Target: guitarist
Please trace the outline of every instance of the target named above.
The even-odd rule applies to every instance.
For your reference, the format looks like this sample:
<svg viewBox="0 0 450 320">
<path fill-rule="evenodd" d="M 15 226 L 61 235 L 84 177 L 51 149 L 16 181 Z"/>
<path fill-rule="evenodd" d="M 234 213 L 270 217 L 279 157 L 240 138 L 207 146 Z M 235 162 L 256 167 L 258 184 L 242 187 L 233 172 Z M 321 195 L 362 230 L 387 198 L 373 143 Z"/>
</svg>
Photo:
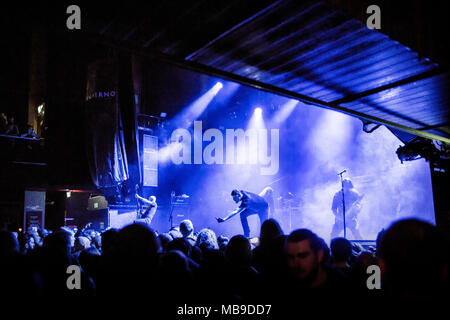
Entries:
<svg viewBox="0 0 450 320">
<path fill-rule="evenodd" d="M 345 220 L 347 228 L 352 231 L 354 238 L 358 240 L 362 239 L 358 229 L 358 224 L 357 217 L 361 209 L 361 200 L 363 197 L 358 193 L 354 187 L 352 182 L 347 178 L 343 180 L 343 188 L 345 203 Z M 335 222 L 332 229 L 331 234 L 331 239 L 336 238 L 344 228 L 343 221 L 343 198 L 342 190 L 335 193 L 332 204 L 332 210 L 335 216 Z"/>
</svg>

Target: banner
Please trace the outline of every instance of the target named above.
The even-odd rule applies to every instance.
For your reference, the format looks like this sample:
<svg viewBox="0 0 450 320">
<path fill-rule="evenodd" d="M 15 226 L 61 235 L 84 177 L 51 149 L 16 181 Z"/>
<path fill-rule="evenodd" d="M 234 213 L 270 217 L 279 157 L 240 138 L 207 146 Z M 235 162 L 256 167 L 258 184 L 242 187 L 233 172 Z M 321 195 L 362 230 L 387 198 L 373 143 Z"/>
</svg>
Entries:
<svg viewBox="0 0 450 320">
<path fill-rule="evenodd" d="M 108 59 L 92 63 L 88 68 L 86 99 L 85 109 L 86 123 L 87 153 L 92 180 L 97 187 L 101 189 L 117 187 L 123 182 L 128 179 L 128 175 L 126 155 L 121 126 L 118 85 L 119 81 L 119 69 L 118 62 L 114 59 Z"/>
</svg>

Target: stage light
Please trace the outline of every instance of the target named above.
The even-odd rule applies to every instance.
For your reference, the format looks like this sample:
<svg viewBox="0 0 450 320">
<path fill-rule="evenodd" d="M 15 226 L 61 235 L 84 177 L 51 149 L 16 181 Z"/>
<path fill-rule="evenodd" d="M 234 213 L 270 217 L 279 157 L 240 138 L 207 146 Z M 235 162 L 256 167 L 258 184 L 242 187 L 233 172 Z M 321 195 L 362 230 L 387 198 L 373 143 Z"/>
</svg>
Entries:
<svg viewBox="0 0 450 320">
<path fill-rule="evenodd" d="M 292 113 L 296 107 L 298 105 L 299 101 L 292 99 L 288 101 L 288 102 L 281 106 L 279 110 L 277 110 L 274 116 L 270 122 L 272 126 L 278 126 L 284 123 L 289 117 Z"/>
<path fill-rule="evenodd" d="M 173 126 L 180 128 L 189 128 L 193 123 L 193 122 L 199 118 L 223 86 L 221 82 L 217 82 L 216 84 L 194 101 L 176 116 L 171 122 Z"/>
<path fill-rule="evenodd" d="M 167 113 L 165 112 L 161 112 L 160 115 L 161 118 L 166 118 L 167 117 Z"/>
<path fill-rule="evenodd" d="M 263 111 L 261 107 L 256 107 L 251 115 L 250 119 L 247 125 L 247 129 L 265 129 L 266 127 L 264 121 L 263 114 L 262 116 Z"/>
<path fill-rule="evenodd" d="M 438 158 L 439 156 L 439 152 L 432 143 L 428 140 L 421 138 L 417 137 L 403 146 L 401 146 L 397 149 L 396 153 L 402 164 L 405 161 L 412 161 L 424 158 L 428 161 L 431 157 Z"/>
<path fill-rule="evenodd" d="M 38 113 L 39 114 L 43 114 L 44 112 L 44 104 L 42 104 L 37 107 Z"/>
<path fill-rule="evenodd" d="M 66 192 L 66 197 L 69 198 L 71 197 L 71 191 L 70 190 Z"/>
</svg>

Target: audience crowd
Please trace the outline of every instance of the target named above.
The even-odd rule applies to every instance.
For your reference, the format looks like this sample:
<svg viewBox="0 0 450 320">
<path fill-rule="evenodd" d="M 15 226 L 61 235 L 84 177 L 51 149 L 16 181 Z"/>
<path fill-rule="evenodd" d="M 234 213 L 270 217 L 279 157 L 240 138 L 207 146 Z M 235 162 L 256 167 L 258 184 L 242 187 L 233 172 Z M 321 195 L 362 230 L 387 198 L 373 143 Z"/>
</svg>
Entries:
<svg viewBox="0 0 450 320">
<path fill-rule="evenodd" d="M 296 229 L 286 236 L 276 220 L 270 219 L 263 222 L 256 244 L 240 234 L 230 238 L 218 236 L 210 229 L 195 230 L 191 221 L 186 220 L 168 232 L 158 234 L 146 225 L 137 223 L 118 229 L 110 229 L 101 233 L 90 229 L 76 231 L 63 227 L 53 232 L 33 229 L 22 235 L 5 230 L 0 231 L 0 275 L 3 293 L 14 299 L 23 299 L 24 295 L 39 298 L 76 298 L 103 299 L 107 301 L 131 301 L 146 308 L 163 306 L 243 304 L 273 304 L 273 314 L 285 314 L 319 306 L 326 308 L 335 302 L 344 308 L 351 308 L 358 304 L 372 306 L 391 301 L 422 303 L 430 301 L 437 302 L 448 298 L 448 272 L 449 252 L 448 244 L 436 227 L 420 220 L 410 219 L 397 221 L 379 234 L 376 246 L 366 249 L 343 238 L 332 239 L 329 245 L 309 229 Z M 67 283 L 69 275 L 66 268 L 71 265 L 79 265 L 81 273 L 81 289 L 69 289 Z M 376 266 L 380 269 L 381 288 L 370 289 L 368 283 L 376 284 L 376 274 L 367 272 L 369 266 Z"/>
<path fill-rule="evenodd" d="M 13 116 L 7 116 L 4 112 L 0 113 L 0 134 L 5 135 L 13 136 L 17 136 L 29 138 L 39 138 L 34 129 L 33 126 L 32 126 L 28 124 L 24 129 L 22 133 L 20 132 L 19 127 L 15 122 L 15 120 Z"/>
</svg>

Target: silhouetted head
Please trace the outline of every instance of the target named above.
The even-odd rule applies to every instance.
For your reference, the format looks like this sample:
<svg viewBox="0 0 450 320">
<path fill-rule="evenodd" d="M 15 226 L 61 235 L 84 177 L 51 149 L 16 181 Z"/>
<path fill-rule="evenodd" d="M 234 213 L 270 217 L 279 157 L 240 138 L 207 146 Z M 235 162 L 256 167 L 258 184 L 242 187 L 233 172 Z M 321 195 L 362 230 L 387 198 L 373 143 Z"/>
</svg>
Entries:
<svg viewBox="0 0 450 320">
<path fill-rule="evenodd" d="M 336 262 L 348 262 L 352 253 L 352 247 L 351 242 L 344 238 L 338 237 L 340 238 L 336 238 L 332 239 L 330 246 L 332 255 L 333 257 Z"/>
<path fill-rule="evenodd" d="M 118 239 L 118 230 L 116 229 L 109 229 L 107 230 L 101 234 L 101 244 L 102 252 L 105 252 L 112 249 L 116 247 Z"/>
<path fill-rule="evenodd" d="M 169 242 L 173 240 L 172 236 L 168 233 L 163 233 L 158 235 L 158 239 L 160 243 L 161 247 L 163 251 L 167 251 L 167 246 Z"/>
<path fill-rule="evenodd" d="M 342 182 L 345 189 L 350 189 L 354 188 L 353 184 L 350 179 L 346 178 L 342 180 Z"/>
<path fill-rule="evenodd" d="M 219 248 L 216 235 L 213 230 L 206 228 L 205 228 L 201 230 L 197 236 L 197 240 L 196 245 L 202 248 L 210 249 L 214 249 L 218 250 Z"/>
<path fill-rule="evenodd" d="M 90 275 L 94 272 L 95 272 L 98 267 L 100 252 L 97 248 L 93 247 L 88 247 L 90 248 L 85 249 L 80 252 L 79 259 L 80 264 L 84 271 L 89 275 Z"/>
<path fill-rule="evenodd" d="M 260 239 L 260 245 L 264 245 L 274 239 L 281 235 L 283 235 L 283 232 L 281 227 L 278 222 L 274 219 L 268 219 L 263 222 L 261 226 Z"/>
<path fill-rule="evenodd" d="M 237 203 L 242 200 L 242 194 L 239 190 L 235 189 L 233 191 L 232 189 L 231 195 L 234 201 Z"/>
<path fill-rule="evenodd" d="M 191 294 L 192 279 L 192 275 L 186 255 L 182 252 L 177 250 L 172 250 L 161 255 L 159 262 L 158 274 L 159 282 L 162 283 L 162 290 L 165 292 L 170 293 L 170 299 L 178 300 L 180 298 L 186 299 L 186 294 Z"/>
<path fill-rule="evenodd" d="M 438 293 L 436 289 L 443 283 L 446 271 L 448 267 L 448 258 L 449 247 L 445 240 L 436 227 L 426 222 L 415 219 L 405 219 L 396 222 L 389 227 L 381 237 L 378 251 L 379 263 L 384 281 L 382 286 L 396 295 L 407 297 L 427 296 Z"/>
<path fill-rule="evenodd" d="M 60 252 L 69 255 L 73 247 L 74 239 L 73 233 L 70 232 L 64 229 L 60 229 L 48 235 L 45 239 L 44 238 L 43 247 L 51 251 L 56 252 Z"/>
<path fill-rule="evenodd" d="M 225 250 L 225 256 L 230 263 L 234 265 L 241 266 L 245 266 L 250 265 L 252 252 L 251 251 L 251 246 L 249 240 L 245 236 L 241 235 L 236 235 L 231 238 Z"/>
<path fill-rule="evenodd" d="M 76 251 L 80 251 L 88 248 L 91 246 L 91 242 L 90 242 L 89 238 L 88 238 L 84 236 L 80 236 L 76 238 L 75 243 L 75 249 Z"/>
<path fill-rule="evenodd" d="M 194 228 L 192 223 L 191 220 L 186 219 L 186 220 L 181 221 L 179 228 L 181 233 L 182 233 L 183 237 L 187 237 L 193 233 L 194 232 Z"/>
<path fill-rule="evenodd" d="M 159 251 L 159 244 L 155 234 L 152 229 L 145 224 L 135 223 L 125 227 L 119 231 L 118 240 L 118 245 L 121 255 L 132 263 L 135 263 L 141 261 L 152 265 L 156 264 L 157 259 L 157 255 Z"/>
<path fill-rule="evenodd" d="M 227 246 L 229 242 L 229 238 L 225 236 L 222 235 L 217 238 L 219 247 L 221 250 L 225 250 L 225 249 Z"/>
<path fill-rule="evenodd" d="M 190 256 L 191 250 L 191 245 L 183 238 L 178 238 L 174 239 L 167 244 L 166 251 L 178 250 L 179 251 L 183 252 L 186 256 Z"/>
</svg>

